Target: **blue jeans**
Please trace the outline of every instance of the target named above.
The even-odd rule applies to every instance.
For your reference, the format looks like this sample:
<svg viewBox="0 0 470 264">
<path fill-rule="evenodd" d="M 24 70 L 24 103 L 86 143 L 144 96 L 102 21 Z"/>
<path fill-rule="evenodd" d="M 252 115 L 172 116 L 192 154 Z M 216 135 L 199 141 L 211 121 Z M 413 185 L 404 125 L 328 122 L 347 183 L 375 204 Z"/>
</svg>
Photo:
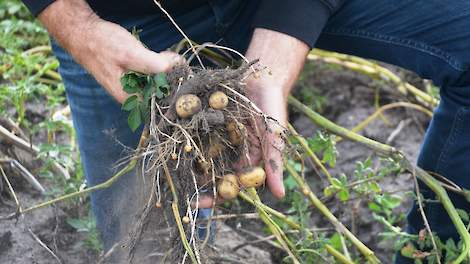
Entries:
<svg viewBox="0 0 470 264">
<path fill-rule="evenodd" d="M 441 174 L 464 188 L 470 187 L 470 155 L 470 2 L 466 0 L 455 0 L 450 3 L 440 0 L 348 0 L 330 19 L 317 41 L 317 47 L 378 60 L 397 65 L 415 72 L 424 78 L 431 79 L 440 87 L 441 101 L 430 124 L 423 143 L 418 163 L 423 169 Z M 112 165 L 126 153 L 123 145 L 133 148 L 138 143 L 139 133 L 132 133 L 126 125 L 127 115 L 93 78 L 64 51 L 54 44 L 54 51 L 60 62 L 60 73 L 64 80 L 78 138 L 86 178 L 90 186 L 105 181 L 116 170 Z M 175 16 L 177 22 L 193 40 L 200 43 L 209 41 L 232 47 L 241 51 L 246 50 L 252 33 L 250 23 L 259 1 L 235 1 L 209 0 L 207 4 L 192 10 L 183 10 Z M 128 213 L 130 198 L 123 201 L 117 197 L 132 197 L 136 195 L 130 187 L 136 178 L 133 173 L 122 178 L 110 188 L 92 194 L 92 207 L 106 250 L 125 235 L 120 227 L 130 222 L 122 216 Z M 141 39 L 150 49 L 160 51 L 179 41 L 181 37 L 169 22 L 158 14 L 153 17 L 141 17 L 119 23 L 128 29 L 135 27 L 142 30 Z M 432 229 L 443 239 L 451 238 L 458 239 L 457 233 L 441 205 L 436 203 L 428 203 L 425 208 Z M 413 207 L 408 216 L 408 231 L 415 233 L 424 227 L 417 209 Z M 450 193 L 455 206 L 470 212 L 470 204 L 461 197 Z M 433 198 L 432 192 L 423 186 L 424 197 Z M 407 263 L 402 258 L 399 263 Z"/>
</svg>

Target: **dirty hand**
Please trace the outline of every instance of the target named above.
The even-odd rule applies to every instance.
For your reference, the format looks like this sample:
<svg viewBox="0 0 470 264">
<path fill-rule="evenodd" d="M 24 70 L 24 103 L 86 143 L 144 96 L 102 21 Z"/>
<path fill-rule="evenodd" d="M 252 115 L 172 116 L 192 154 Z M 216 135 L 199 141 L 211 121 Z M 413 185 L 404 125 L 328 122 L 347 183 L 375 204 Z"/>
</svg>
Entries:
<svg viewBox="0 0 470 264">
<path fill-rule="evenodd" d="M 264 168 L 266 173 L 266 177 L 267 185 L 274 196 L 281 199 L 285 194 L 283 182 L 283 162 L 282 151 L 284 147 L 284 142 L 283 133 L 287 125 L 287 98 L 285 93 L 281 87 L 277 87 L 268 83 L 258 82 L 250 85 L 249 81 L 247 89 L 247 95 L 251 101 L 258 106 L 269 119 L 258 118 L 256 126 L 250 125 L 248 134 L 253 136 L 250 143 L 250 165 L 255 165 L 264 164 Z"/>
<path fill-rule="evenodd" d="M 128 95 L 123 90 L 119 80 L 122 74 L 130 70 L 149 74 L 168 71 L 176 64 L 182 61 L 182 58 L 175 53 L 167 52 L 156 53 L 146 48 L 127 30 L 117 24 L 100 19 L 91 9 L 84 0 L 78 1 L 56 1 L 49 6 L 40 14 L 39 19 L 61 46 L 71 54 L 75 60 L 94 76 L 97 81 L 118 101 L 122 103 Z"/>
</svg>

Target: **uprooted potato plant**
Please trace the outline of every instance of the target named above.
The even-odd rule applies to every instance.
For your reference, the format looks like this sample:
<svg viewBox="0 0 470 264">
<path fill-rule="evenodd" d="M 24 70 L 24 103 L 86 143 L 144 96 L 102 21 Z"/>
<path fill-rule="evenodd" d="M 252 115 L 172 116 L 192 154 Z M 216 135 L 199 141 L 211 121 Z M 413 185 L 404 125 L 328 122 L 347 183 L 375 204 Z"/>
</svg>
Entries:
<svg viewBox="0 0 470 264">
<path fill-rule="evenodd" d="M 131 237 L 131 256 L 133 247 L 137 242 L 142 231 L 141 228 L 153 207 L 170 206 L 175 220 L 175 236 L 172 240 L 175 245 L 168 255 L 171 263 L 189 257 L 194 262 L 205 262 L 199 252 L 204 246 L 204 239 L 200 241 L 195 234 L 197 213 L 198 202 L 203 189 L 205 196 L 213 197 L 214 205 L 217 199 L 233 199 L 237 197 L 240 190 L 265 185 L 265 171 L 251 162 L 249 152 L 249 145 L 260 145 L 264 133 L 276 133 L 268 130 L 269 124 L 276 121 L 263 114 L 245 95 L 245 87 L 244 80 L 251 74 L 257 73 L 256 62 L 242 64 L 238 69 L 204 69 L 181 64 L 167 74 L 160 74 L 149 76 L 131 72 L 122 77 L 123 89 L 132 94 L 123 105 L 123 109 L 130 111 L 129 122 L 131 128 L 136 129 L 142 121 L 145 127 L 139 148 L 131 159 L 142 165 L 142 177 L 151 181 L 154 191 L 145 208 L 136 229 Z M 245 165 L 237 171 L 233 165 L 238 163 Z"/>
</svg>

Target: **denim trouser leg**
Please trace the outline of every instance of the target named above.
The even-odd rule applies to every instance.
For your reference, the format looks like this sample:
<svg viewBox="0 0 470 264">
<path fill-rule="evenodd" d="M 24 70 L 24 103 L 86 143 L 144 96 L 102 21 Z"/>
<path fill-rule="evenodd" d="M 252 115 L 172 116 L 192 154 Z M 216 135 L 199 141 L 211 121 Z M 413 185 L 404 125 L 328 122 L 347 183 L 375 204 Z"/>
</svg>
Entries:
<svg viewBox="0 0 470 264">
<path fill-rule="evenodd" d="M 318 41 L 318 47 L 331 50 L 379 60 L 400 66 L 418 73 L 421 77 L 431 79 L 440 87 L 441 102 L 435 111 L 434 116 L 426 134 L 417 165 L 422 168 L 442 175 L 464 188 L 470 188 L 470 13 L 470 2 L 462 0 L 448 2 L 439 0 L 414 1 L 402 0 L 350 0 L 330 19 Z M 459 239 L 457 232 L 442 206 L 437 203 L 427 203 L 425 211 L 432 229 L 444 240 L 448 238 Z M 415 205 L 408 215 L 409 231 L 415 233 L 423 228 L 422 219 Z M 462 197 L 451 193 L 450 196 L 456 207 L 470 212 L 470 204 Z M 433 198 L 432 192 L 424 185 L 421 189 L 425 197 Z M 398 263 L 405 263 L 409 261 L 400 257 Z"/>
</svg>

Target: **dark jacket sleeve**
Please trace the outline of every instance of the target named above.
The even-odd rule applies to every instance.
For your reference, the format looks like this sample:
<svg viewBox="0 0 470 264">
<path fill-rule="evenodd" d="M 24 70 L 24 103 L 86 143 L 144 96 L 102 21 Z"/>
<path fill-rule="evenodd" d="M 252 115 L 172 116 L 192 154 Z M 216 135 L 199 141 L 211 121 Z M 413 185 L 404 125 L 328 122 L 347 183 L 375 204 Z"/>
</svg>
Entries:
<svg viewBox="0 0 470 264">
<path fill-rule="evenodd" d="M 48 6 L 55 1 L 53 0 L 23 0 L 23 2 L 34 16 L 36 16 Z"/>
<path fill-rule="evenodd" d="M 337 10 L 345 0 L 294 0 L 290 1 L 282 0 L 261 0 L 259 8 L 254 18 L 253 27 L 264 28 L 287 34 L 300 40 L 313 47 L 317 39 L 331 14 Z"/>
</svg>

